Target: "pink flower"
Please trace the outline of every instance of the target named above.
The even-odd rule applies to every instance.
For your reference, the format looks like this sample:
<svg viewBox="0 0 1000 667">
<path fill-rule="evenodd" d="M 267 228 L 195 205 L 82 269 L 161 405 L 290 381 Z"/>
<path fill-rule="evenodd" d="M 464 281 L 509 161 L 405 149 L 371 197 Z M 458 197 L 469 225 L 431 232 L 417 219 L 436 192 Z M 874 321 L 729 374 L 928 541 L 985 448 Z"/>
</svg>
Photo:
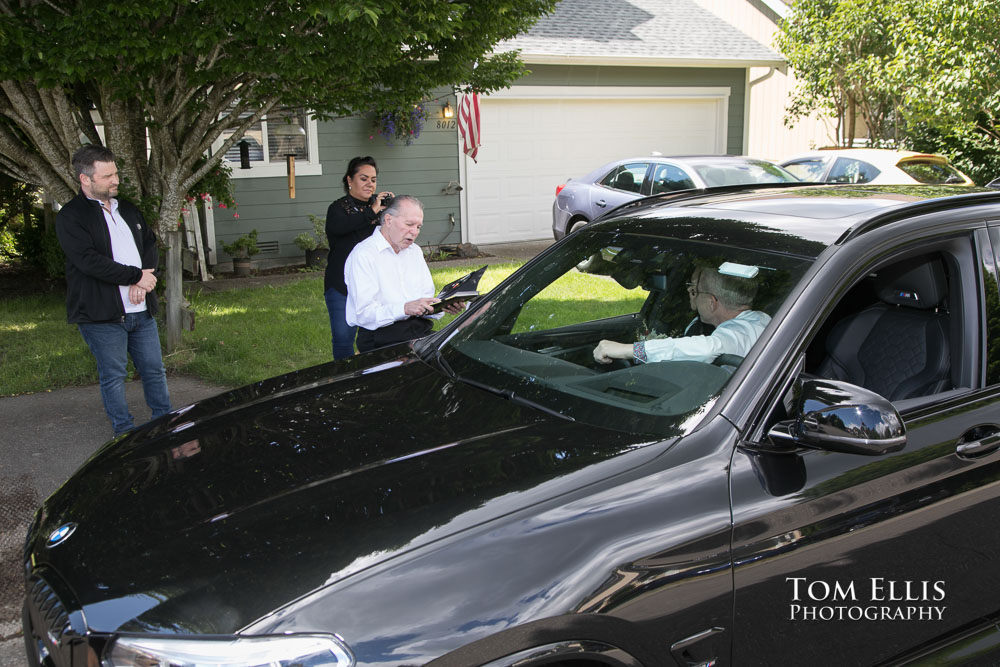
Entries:
<svg viewBox="0 0 1000 667">
<path fill-rule="evenodd" d="M 241 216 L 237 213 L 235 213 L 234 216 L 235 219 L 237 219 Z"/>
</svg>

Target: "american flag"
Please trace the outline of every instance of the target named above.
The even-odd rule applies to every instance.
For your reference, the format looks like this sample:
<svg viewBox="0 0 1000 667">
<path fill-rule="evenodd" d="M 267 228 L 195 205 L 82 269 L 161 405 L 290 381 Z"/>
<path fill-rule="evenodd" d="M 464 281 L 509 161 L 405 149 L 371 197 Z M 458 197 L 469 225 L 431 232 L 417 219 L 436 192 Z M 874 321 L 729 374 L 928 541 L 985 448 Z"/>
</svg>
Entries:
<svg viewBox="0 0 1000 667">
<path fill-rule="evenodd" d="M 464 94 L 458 104 L 458 128 L 463 144 L 462 151 L 475 161 L 481 141 L 480 115 L 478 93 Z"/>
</svg>

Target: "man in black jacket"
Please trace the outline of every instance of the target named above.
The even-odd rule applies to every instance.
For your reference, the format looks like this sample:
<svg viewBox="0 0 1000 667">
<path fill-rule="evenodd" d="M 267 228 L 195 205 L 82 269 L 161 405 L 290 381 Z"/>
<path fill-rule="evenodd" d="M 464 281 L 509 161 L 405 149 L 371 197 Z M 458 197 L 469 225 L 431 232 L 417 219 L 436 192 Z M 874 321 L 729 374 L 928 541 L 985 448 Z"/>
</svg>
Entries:
<svg viewBox="0 0 1000 667">
<path fill-rule="evenodd" d="M 97 361 L 101 396 L 116 436 L 135 426 L 126 401 L 124 382 L 129 355 L 141 378 L 146 402 L 154 418 L 171 411 L 155 316 L 157 307 L 155 270 L 158 262 L 158 250 L 154 234 L 135 205 L 116 199 L 119 181 L 114 154 L 104 146 L 87 145 L 73 155 L 73 166 L 80 183 L 80 192 L 59 211 L 56 220 L 58 238 L 66 256 L 67 310 L 68 321 L 76 324 Z"/>
</svg>

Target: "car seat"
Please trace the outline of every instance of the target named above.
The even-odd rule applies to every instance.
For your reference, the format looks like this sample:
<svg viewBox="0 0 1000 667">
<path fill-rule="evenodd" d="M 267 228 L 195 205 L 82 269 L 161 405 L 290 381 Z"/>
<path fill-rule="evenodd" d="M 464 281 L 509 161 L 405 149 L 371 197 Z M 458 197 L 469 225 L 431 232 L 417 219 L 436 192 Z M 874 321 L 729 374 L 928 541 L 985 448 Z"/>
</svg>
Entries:
<svg viewBox="0 0 1000 667">
<path fill-rule="evenodd" d="M 869 389 L 892 401 L 935 394 L 951 387 L 949 325 L 948 314 L 942 307 L 948 293 L 946 273 L 941 259 L 923 257 L 898 263 L 879 271 L 875 280 L 875 289 L 880 302 L 845 318 L 835 325 L 826 341 L 827 356 L 817 371 L 821 377 L 849 382 Z"/>
<path fill-rule="evenodd" d="M 618 174 L 615 180 L 615 188 L 632 192 L 638 192 L 639 188 L 636 186 L 634 177 L 632 172 L 627 171 L 623 171 Z"/>
</svg>

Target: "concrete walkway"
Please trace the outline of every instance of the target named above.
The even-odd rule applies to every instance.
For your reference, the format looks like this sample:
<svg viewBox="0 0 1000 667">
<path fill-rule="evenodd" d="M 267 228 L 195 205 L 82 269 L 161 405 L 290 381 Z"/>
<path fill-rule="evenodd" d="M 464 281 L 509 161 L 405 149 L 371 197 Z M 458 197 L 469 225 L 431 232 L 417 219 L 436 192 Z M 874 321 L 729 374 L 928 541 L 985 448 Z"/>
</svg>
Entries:
<svg viewBox="0 0 1000 667">
<path fill-rule="evenodd" d="M 20 615 L 23 596 L 23 580 L 21 558 L 25 535 L 37 507 L 95 451 L 112 436 L 110 424 L 104 412 L 98 387 L 94 385 L 0 399 L 0 518 L 0 667 L 20 667 L 25 664 Z M 178 408 L 219 393 L 223 389 L 190 377 L 170 376 L 168 382 L 173 407 Z M 128 382 L 125 388 L 130 408 L 138 423 L 149 419 L 150 413 L 144 402 L 140 382 Z"/>
<path fill-rule="evenodd" d="M 20 620 L 23 591 L 21 556 L 25 534 L 35 511 L 46 497 L 54 491 L 99 447 L 112 437 L 111 428 L 102 406 L 97 384 L 0 399 L 0 667 L 21 667 L 26 664 Z M 527 260 L 551 245 L 551 241 L 479 246 L 487 257 L 432 262 L 432 266 L 477 266 Z M 184 376 L 168 376 L 168 385 L 173 407 L 178 408 L 219 393 L 226 388 Z M 302 273 L 211 281 L 203 284 L 205 289 L 215 290 L 268 285 L 318 274 Z M 129 404 L 138 424 L 149 419 L 150 413 L 144 402 L 140 382 L 128 382 L 126 391 Z"/>
</svg>

